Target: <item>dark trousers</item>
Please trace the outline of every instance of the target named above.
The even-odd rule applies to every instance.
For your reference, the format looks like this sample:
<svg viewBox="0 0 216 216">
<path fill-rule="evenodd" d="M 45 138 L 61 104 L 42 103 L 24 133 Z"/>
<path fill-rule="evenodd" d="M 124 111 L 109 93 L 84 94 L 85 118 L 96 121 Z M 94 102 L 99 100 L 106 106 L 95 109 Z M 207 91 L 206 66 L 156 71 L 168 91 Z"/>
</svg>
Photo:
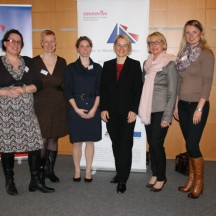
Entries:
<svg viewBox="0 0 216 216">
<path fill-rule="evenodd" d="M 163 112 L 157 112 L 151 114 L 151 124 L 145 126 L 146 131 L 147 139 L 149 146 L 150 157 L 152 173 L 153 176 L 156 176 L 158 181 L 165 181 L 166 179 L 166 157 L 164 145 L 164 141 L 168 130 L 168 127 L 163 128 L 160 126 L 163 114 Z"/>
<path fill-rule="evenodd" d="M 206 101 L 205 105 L 204 105 L 202 113 L 201 120 L 197 125 L 193 124 L 193 116 L 198 103 L 199 102 L 191 102 L 181 101 L 181 99 L 178 103 L 178 109 L 179 121 L 182 132 L 186 143 L 186 147 L 187 151 L 188 152 L 190 157 L 195 158 L 197 158 L 202 157 L 202 153 L 201 153 L 199 145 L 206 122 L 208 117 L 209 109 L 210 106 L 208 101 Z"/>
<path fill-rule="evenodd" d="M 127 115 L 122 115 L 115 113 L 117 114 L 110 114 L 110 118 L 108 121 L 107 125 L 107 129 L 111 139 L 112 143 L 112 147 L 115 161 L 115 165 L 117 174 L 117 178 L 119 182 L 126 182 L 129 177 L 131 168 L 132 160 L 133 135 L 134 131 L 135 123 L 136 122 L 130 123 L 127 122 Z"/>
</svg>

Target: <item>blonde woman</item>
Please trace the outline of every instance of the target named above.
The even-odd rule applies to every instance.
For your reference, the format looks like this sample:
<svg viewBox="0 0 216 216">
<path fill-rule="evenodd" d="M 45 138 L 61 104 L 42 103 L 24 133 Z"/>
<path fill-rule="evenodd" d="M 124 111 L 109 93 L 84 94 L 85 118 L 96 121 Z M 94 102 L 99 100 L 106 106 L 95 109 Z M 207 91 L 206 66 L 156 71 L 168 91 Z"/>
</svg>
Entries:
<svg viewBox="0 0 216 216">
<path fill-rule="evenodd" d="M 111 179 L 111 183 L 118 183 L 117 188 L 117 193 L 124 193 L 126 190 L 126 183 L 129 177 L 131 168 L 132 160 L 133 135 L 139 103 L 142 87 L 142 73 L 139 61 L 137 61 L 128 57 L 132 50 L 131 43 L 127 35 L 119 34 L 115 40 L 114 45 L 114 50 L 116 54 L 116 58 L 105 62 L 102 70 L 101 87 L 101 117 L 104 122 L 106 122 L 108 132 L 111 138 L 114 157 L 115 161 L 116 175 Z"/>
<path fill-rule="evenodd" d="M 160 192 L 164 186 L 167 180 L 166 177 L 166 155 L 164 145 L 164 143 L 168 129 L 172 121 L 177 89 L 177 72 L 175 66 L 176 56 L 166 53 L 167 48 L 167 44 L 165 36 L 159 32 L 154 32 L 147 37 L 148 50 L 150 54 L 147 59 L 144 63 L 144 71 L 145 77 L 142 95 L 141 97 L 139 109 L 139 114 L 143 123 L 145 124 L 147 139 L 149 146 L 150 156 L 151 162 L 152 176 L 148 183 L 147 183 L 146 187 L 151 189 L 152 192 Z"/>
<path fill-rule="evenodd" d="M 183 186 L 179 187 L 179 190 L 183 192 L 190 192 L 188 195 L 189 198 L 198 198 L 203 191 L 204 181 L 203 183 L 204 175 L 204 164 L 202 155 L 199 144 L 208 117 L 209 109 L 209 96 L 212 85 L 214 68 L 215 61 L 213 53 L 209 48 L 205 39 L 204 29 L 201 23 L 197 20 L 189 20 L 184 27 L 181 45 L 178 55 L 178 59 L 176 63 L 176 67 L 179 72 L 179 76 L 178 91 L 175 110 L 174 114 L 177 119 L 179 119 L 180 126 L 186 143 L 186 148 L 189 155 L 189 175 L 187 183 Z"/>
<path fill-rule="evenodd" d="M 36 70 L 42 81 L 43 85 L 43 89 L 35 95 L 35 109 L 39 122 L 42 134 L 44 147 L 41 151 L 41 176 L 42 182 L 45 182 L 45 176 L 51 180 L 49 181 L 56 183 L 60 181 L 58 177 L 55 175 L 54 168 L 58 150 L 58 138 L 64 136 L 68 133 L 67 126 L 67 110 L 66 101 L 64 97 L 63 90 L 64 71 L 66 67 L 66 62 L 64 58 L 57 56 L 55 52 L 57 43 L 56 40 L 56 36 L 54 32 L 50 30 L 44 30 L 41 34 L 41 45 L 43 49 L 42 53 L 34 58 Z"/>
</svg>

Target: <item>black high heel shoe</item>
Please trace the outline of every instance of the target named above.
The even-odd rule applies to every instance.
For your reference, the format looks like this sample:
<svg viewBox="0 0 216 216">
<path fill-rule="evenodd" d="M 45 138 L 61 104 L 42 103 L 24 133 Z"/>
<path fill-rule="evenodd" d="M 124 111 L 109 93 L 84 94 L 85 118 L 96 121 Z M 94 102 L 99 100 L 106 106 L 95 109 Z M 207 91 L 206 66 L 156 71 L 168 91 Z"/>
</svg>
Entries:
<svg viewBox="0 0 216 216">
<path fill-rule="evenodd" d="M 166 179 L 164 182 L 164 183 L 161 188 L 158 189 L 153 187 L 152 188 L 150 191 L 155 192 L 160 192 L 163 188 L 165 185 L 167 181 Z"/>
<path fill-rule="evenodd" d="M 92 182 L 93 178 L 91 176 L 90 180 L 89 178 L 84 178 L 85 183 L 86 182 L 90 182 L 88 183 Z"/>
<path fill-rule="evenodd" d="M 126 183 L 122 182 L 119 182 L 117 186 L 117 193 L 121 193 L 121 194 L 125 192 L 126 190 Z"/>
<path fill-rule="evenodd" d="M 81 177 L 76 178 L 74 177 L 73 176 L 73 181 L 76 182 L 80 182 L 81 181 Z"/>
</svg>

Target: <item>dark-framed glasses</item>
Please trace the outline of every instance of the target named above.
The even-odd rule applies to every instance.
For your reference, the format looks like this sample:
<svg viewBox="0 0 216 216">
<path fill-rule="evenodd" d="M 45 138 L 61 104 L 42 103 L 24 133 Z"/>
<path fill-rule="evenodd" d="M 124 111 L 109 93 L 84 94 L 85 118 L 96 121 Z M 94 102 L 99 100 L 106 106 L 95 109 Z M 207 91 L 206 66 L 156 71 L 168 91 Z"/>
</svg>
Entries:
<svg viewBox="0 0 216 216">
<path fill-rule="evenodd" d="M 162 41 L 161 40 L 157 40 L 157 41 L 148 42 L 148 46 L 150 46 L 159 45 Z"/>
<path fill-rule="evenodd" d="M 13 39 L 10 39 L 6 40 L 6 41 L 13 45 L 14 45 L 18 44 L 16 45 L 20 46 L 22 45 L 22 41 L 17 41 Z"/>
</svg>

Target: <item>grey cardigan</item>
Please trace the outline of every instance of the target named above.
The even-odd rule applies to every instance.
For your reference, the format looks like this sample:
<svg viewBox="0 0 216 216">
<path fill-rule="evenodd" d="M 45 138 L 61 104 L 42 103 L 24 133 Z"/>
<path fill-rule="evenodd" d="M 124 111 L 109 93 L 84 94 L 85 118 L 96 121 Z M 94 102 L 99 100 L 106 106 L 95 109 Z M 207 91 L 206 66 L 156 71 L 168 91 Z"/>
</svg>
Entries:
<svg viewBox="0 0 216 216">
<path fill-rule="evenodd" d="M 163 115 L 162 120 L 171 123 L 172 121 L 173 115 L 173 111 L 176 99 L 177 91 L 178 74 L 175 66 L 175 62 L 173 61 L 172 61 L 160 71 L 156 74 L 154 82 L 154 86 L 152 104 L 152 113 L 159 112 L 164 112 Z"/>
</svg>

